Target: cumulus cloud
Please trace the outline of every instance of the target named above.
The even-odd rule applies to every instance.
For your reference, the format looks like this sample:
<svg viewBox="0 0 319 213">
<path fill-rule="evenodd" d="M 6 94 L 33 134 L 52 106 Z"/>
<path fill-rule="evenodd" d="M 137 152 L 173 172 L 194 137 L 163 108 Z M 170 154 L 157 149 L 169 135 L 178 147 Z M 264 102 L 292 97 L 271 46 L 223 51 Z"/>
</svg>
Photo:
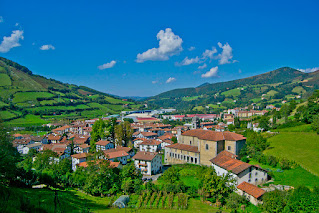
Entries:
<svg viewBox="0 0 319 213">
<path fill-rule="evenodd" d="M 192 46 L 187 49 L 190 51 L 192 51 L 196 49 L 194 46 Z"/>
<path fill-rule="evenodd" d="M 4 20 L 2 16 L 0 16 L 0 23 L 4 22 Z"/>
<path fill-rule="evenodd" d="M 169 77 L 166 81 L 166 83 L 170 83 L 176 81 L 176 78 L 172 77 Z"/>
<path fill-rule="evenodd" d="M 183 40 L 177 35 L 173 33 L 171 28 L 166 28 L 164 32 L 164 30 L 159 31 L 157 35 L 157 40 L 159 40 L 159 47 L 150 49 L 142 53 L 139 53 L 137 56 L 136 62 L 141 63 L 142 63 L 149 60 L 156 61 L 162 61 L 170 59 L 168 58 L 179 53 L 183 50 L 182 45 Z"/>
<path fill-rule="evenodd" d="M 21 46 L 20 42 L 19 44 L 20 39 L 22 40 L 24 39 L 23 34 L 24 32 L 20 30 L 16 30 L 11 32 L 13 33 L 8 37 L 4 36 L 3 39 L 3 40 L 0 45 L 0 51 L 1 53 L 5 53 L 9 51 L 13 48 L 16 47 Z"/>
<path fill-rule="evenodd" d="M 55 50 L 55 47 L 53 45 L 49 44 L 45 45 L 42 45 L 40 48 L 40 50 L 51 50 L 49 49 L 54 50 Z"/>
<path fill-rule="evenodd" d="M 231 60 L 233 57 L 232 51 L 232 47 L 227 43 L 224 45 L 221 44 L 223 43 L 218 42 L 218 45 L 221 49 L 222 47 L 222 54 L 221 52 L 218 56 L 219 60 L 219 64 L 225 64 L 233 62 Z"/>
<path fill-rule="evenodd" d="M 214 54 L 217 53 L 217 49 L 214 47 L 213 46 L 211 50 L 206 49 L 208 50 L 205 50 L 203 54 L 202 55 L 204 59 L 209 59 L 207 58 L 212 59 L 214 59 Z"/>
<path fill-rule="evenodd" d="M 203 69 L 207 67 L 207 64 L 206 63 L 198 67 L 198 69 Z"/>
<path fill-rule="evenodd" d="M 319 70 L 319 67 L 316 67 L 312 68 L 300 69 L 296 69 L 302 72 L 309 73 L 314 72 L 318 70 Z"/>
<path fill-rule="evenodd" d="M 204 74 L 201 75 L 202 78 L 205 78 L 216 77 L 218 72 L 218 66 L 211 68 L 209 71 Z"/>
<path fill-rule="evenodd" d="M 194 58 L 189 58 L 187 57 L 182 61 L 180 63 L 176 62 L 175 65 L 178 66 L 185 66 L 190 65 L 196 63 L 201 63 L 200 60 L 200 59 L 198 56 Z"/>
<path fill-rule="evenodd" d="M 116 62 L 117 61 L 113 60 L 112 61 L 99 66 L 98 65 L 98 69 L 102 70 L 111 68 L 115 66 Z"/>
</svg>

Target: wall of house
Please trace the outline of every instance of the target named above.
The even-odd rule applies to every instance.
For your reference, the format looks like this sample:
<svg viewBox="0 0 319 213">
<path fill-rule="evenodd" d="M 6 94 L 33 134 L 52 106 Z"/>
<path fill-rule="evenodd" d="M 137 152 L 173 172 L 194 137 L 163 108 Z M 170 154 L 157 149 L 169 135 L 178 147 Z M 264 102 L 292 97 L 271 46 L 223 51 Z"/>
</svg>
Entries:
<svg viewBox="0 0 319 213">
<path fill-rule="evenodd" d="M 155 152 L 159 150 L 160 145 L 156 146 L 158 145 L 140 145 L 140 151 Z"/>
<path fill-rule="evenodd" d="M 267 179 L 268 176 L 266 171 L 260 169 L 253 166 L 254 167 L 251 167 L 238 174 L 238 183 L 236 184 L 239 184 L 245 181 L 246 182 L 256 185 L 264 183 L 268 180 Z"/>
<path fill-rule="evenodd" d="M 196 164 L 200 164 L 200 154 L 183 150 L 181 150 L 165 147 L 165 162 L 171 164 L 180 164 L 187 163 Z"/>
<path fill-rule="evenodd" d="M 261 204 L 263 203 L 261 197 L 258 199 L 257 199 L 251 195 L 250 195 L 247 193 L 239 189 L 238 188 L 235 192 L 240 195 L 243 196 L 249 200 L 252 204 L 258 206 L 256 205 Z"/>
</svg>

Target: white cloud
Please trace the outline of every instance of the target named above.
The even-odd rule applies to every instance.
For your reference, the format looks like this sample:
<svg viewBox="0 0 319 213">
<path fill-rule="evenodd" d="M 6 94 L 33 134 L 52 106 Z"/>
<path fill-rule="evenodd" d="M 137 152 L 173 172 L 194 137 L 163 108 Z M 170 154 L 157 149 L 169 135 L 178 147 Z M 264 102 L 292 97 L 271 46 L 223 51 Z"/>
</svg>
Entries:
<svg viewBox="0 0 319 213">
<path fill-rule="evenodd" d="M 51 50 L 49 49 L 54 50 L 55 50 L 55 47 L 53 45 L 49 44 L 45 45 L 42 45 L 40 48 L 40 50 Z"/>
<path fill-rule="evenodd" d="M 152 84 L 157 84 L 158 83 L 157 79 L 156 81 L 152 81 Z"/>
<path fill-rule="evenodd" d="M 198 69 L 203 69 L 207 67 L 207 64 L 206 63 L 198 67 Z"/>
<path fill-rule="evenodd" d="M 179 53 L 183 50 L 182 45 L 183 40 L 177 35 L 173 33 L 171 28 L 166 28 L 164 32 L 164 30 L 159 31 L 157 35 L 157 40 L 159 40 L 159 47 L 150 49 L 142 53 L 139 53 L 137 56 L 136 62 L 141 63 L 142 63 L 149 60 L 156 61 L 161 61 L 168 60 L 170 56 L 171 56 L 175 55 Z"/>
<path fill-rule="evenodd" d="M 233 58 L 232 50 L 231 46 L 227 43 L 224 45 L 221 44 L 223 43 L 218 42 L 218 46 L 224 50 L 221 51 L 223 52 L 218 55 L 219 60 L 219 64 L 224 64 L 231 63 L 231 59 Z"/>
<path fill-rule="evenodd" d="M 194 46 L 192 46 L 187 49 L 190 51 L 192 51 L 196 49 Z"/>
<path fill-rule="evenodd" d="M 302 72 L 309 73 L 314 72 L 318 70 L 319 70 L 319 67 L 316 67 L 312 68 L 300 69 L 296 69 Z"/>
<path fill-rule="evenodd" d="M 200 59 L 198 56 L 194 58 L 189 58 L 187 57 L 182 61 L 180 63 L 176 62 L 175 65 L 178 66 L 185 66 L 190 65 L 196 63 L 201 63 L 200 60 Z"/>
<path fill-rule="evenodd" d="M 202 55 L 204 59 L 210 58 L 208 59 L 214 59 L 214 54 L 217 53 L 217 49 L 214 47 L 213 46 L 211 50 L 205 50 L 203 54 Z"/>
<path fill-rule="evenodd" d="M 216 77 L 218 72 L 218 66 L 211 68 L 209 71 L 204 74 L 201 75 L 202 78 Z"/>
<path fill-rule="evenodd" d="M 170 83 L 176 81 L 176 78 L 172 77 L 169 77 L 166 81 L 166 83 Z"/>
<path fill-rule="evenodd" d="M 4 22 L 4 20 L 2 16 L 0 16 L 0 23 Z"/>
<path fill-rule="evenodd" d="M 99 66 L 98 65 L 98 69 L 102 70 L 111 68 L 115 66 L 116 62 L 117 61 L 113 60 L 112 61 Z"/>
<path fill-rule="evenodd" d="M 15 26 L 19 26 L 19 23 L 16 23 Z"/>
<path fill-rule="evenodd" d="M 21 44 L 19 42 L 20 38 L 22 40 L 24 39 L 23 34 L 25 32 L 18 30 L 12 31 L 12 34 L 8 37 L 4 36 L 3 39 L 3 40 L 0 45 L 0 51 L 1 53 L 5 53 L 9 51 L 13 48 L 16 47 L 21 46 Z"/>
<path fill-rule="evenodd" d="M 193 72 L 194 75 L 198 74 L 202 71 L 197 70 Z"/>
</svg>

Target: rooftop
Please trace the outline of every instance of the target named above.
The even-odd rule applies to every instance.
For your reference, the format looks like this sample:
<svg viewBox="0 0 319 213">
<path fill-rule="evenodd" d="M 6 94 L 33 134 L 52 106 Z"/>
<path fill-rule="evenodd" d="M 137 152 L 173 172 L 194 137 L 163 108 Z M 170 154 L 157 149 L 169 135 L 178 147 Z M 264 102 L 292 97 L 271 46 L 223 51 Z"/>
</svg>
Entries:
<svg viewBox="0 0 319 213">
<path fill-rule="evenodd" d="M 243 182 L 237 186 L 237 188 L 258 199 L 258 198 L 262 196 L 265 192 L 263 189 L 259 188 L 256 186 L 252 184 L 248 183 L 244 181 L 245 182 Z"/>
<path fill-rule="evenodd" d="M 195 130 L 190 130 L 183 133 L 181 134 L 184 136 L 189 136 L 196 137 L 203 140 L 218 141 L 225 140 L 229 140 L 234 141 L 247 139 L 245 137 L 239 134 L 227 131 L 223 132 L 218 132 L 209 130 L 197 129 L 193 129 Z"/>
</svg>

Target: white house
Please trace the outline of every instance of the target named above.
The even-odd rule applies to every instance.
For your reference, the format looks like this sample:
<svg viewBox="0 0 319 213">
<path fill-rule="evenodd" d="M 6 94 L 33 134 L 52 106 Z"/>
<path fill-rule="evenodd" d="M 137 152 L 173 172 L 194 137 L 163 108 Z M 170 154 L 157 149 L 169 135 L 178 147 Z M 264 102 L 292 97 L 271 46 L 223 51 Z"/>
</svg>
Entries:
<svg viewBox="0 0 319 213">
<path fill-rule="evenodd" d="M 240 195 L 245 197 L 247 199 L 253 204 L 255 205 L 262 204 L 262 196 L 263 196 L 265 192 L 266 191 L 254 185 L 246 182 L 243 182 L 237 186 L 237 190 L 236 193 Z"/>
<path fill-rule="evenodd" d="M 90 148 L 91 147 L 87 144 L 82 144 L 80 145 L 79 145 L 74 148 L 74 152 L 77 153 L 88 153 Z"/>
<path fill-rule="evenodd" d="M 158 135 L 156 133 L 150 132 L 137 132 L 133 134 L 133 137 L 138 138 L 153 139 L 155 139 Z"/>
<path fill-rule="evenodd" d="M 110 149 L 108 150 L 103 151 L 104 155 L 104 158 L 113 162 L 119 161 L 122 165 L 126 165 L 127 163 L 127 161 L 130 157 L 130 155 L 126 152 L 123 150 L 117 150 L 115 149 L 114 151 Z"/>
<path fill-rule="evenodd" d="M 72 170 L 75 171 L 76 171 L 76 165 L 80 163 L 88 161 L 87 160 L 87 153 L 79 153 L 77 154 L 71 155 L 72 161 Z"/>
<path fill-rule="evenodd" d="M 142 174 L 145 175 L 151 175 L 156 174 L 162 171 L 162 155 L 156 152 L 150 152 L 140 151 L 133 157 L 135 166 L 138 169 L 140 169 Z"/>
<path fill-rule="evenodd" d="M 139 144 L 147 140 L 148 139 L 142 138 L 137 138 L 133 140 L 134 144 L 134 148 L 140 149 L 139 148 Z"/>
<path fill-rule="evenodd" d="M 28 152 L 32 149 L 36 150 L 38 152 L 40 149 L 42 145 L 42 143 L 38 142 L 36 142 L 32 144 L 29 144 L 23 147 L 22 150 L 22 154 L 28 154 Z"/>
<path fill-rule="evenodd" d="M 154 140 L 155 139 L 151 140 L 147 140 L 139 144 L 140 151 L 152 152 L 156 152 L 160 150 L 161 148 L 161 144 L 162 142 L 158 140 Z"/>
<path fill-rule="evenodd" d="M 114 148 L 114 144 L 109 141 L 105 140 L 101 140 L 97 142 L 96 143 L 96 151 L 103 150 L 101 151 L 110 149 Z"/>
<path fill-rule="evenodd" d="M 217 175 L 221 176 L 230 173 L 232 177 L 236 180 L 236 185 L 238 185 L 245 181 L 246 182 L 256 185 L 264 183 L 268 180 L 268 176 L 267 171 L 262 169 L 258 166 L 255 166 L 241 161 L 235 158 L 237 157 L 237 156 L 225 150 L 225 151 L 220 152 L 216 157 L 210 160 L 212 162 L 212 166 L 215 170 L 217 174 Z"/>
</svg>

